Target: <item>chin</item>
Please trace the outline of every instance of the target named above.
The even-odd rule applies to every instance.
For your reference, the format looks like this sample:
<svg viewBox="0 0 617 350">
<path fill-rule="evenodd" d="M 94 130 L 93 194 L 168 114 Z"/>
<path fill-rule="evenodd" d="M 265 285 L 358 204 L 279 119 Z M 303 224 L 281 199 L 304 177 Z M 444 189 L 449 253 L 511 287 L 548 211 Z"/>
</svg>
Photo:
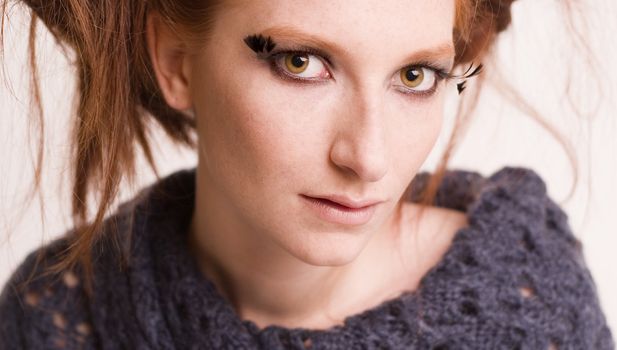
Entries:
<svg viewBox="0 0 617 350">
<path fill-rule="evenodd" d="M 295 242 L 293 247 L 286 247 L 287 251 L 298 259 L 308 264 L 316 266 L 342 266 L 353 262 L 360 254 L 366 245 L 368 237 L 355 235 L 347 233 L 320 233 L 316 234 L 312 233 L 313 236 L 321 236 L 313 239 L 305 239 L 301 242 Z"/>
</svg>

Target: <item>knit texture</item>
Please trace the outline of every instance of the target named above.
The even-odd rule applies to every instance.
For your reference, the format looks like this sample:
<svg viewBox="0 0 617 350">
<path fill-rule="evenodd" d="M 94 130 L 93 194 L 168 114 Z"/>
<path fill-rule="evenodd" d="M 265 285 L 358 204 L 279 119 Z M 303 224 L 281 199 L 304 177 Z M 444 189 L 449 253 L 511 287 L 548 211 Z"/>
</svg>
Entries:
<svg viewBox="0 0 617 350">
<path fill-rule="evenodd" d="M 214 284 L 202 274 L 190 252 L 186 237 L 194 204 L 195 169 L 178 171 L 147 188 L 106 220 L 106 229 L 132 239 L 121 250 L 129 253 L 129 269 L 120 269 L 117 263 L 117 251 L 103 239 L 95 248 L 95 295 L 90 299 L 82 292 L 80 271 L 65 272 L 59 276 L 35 279 L 23 289 L 17 287 L 30 272 L 39 273 L 43 266 L 34 267 L 35 249 L 17 268 L 0 296 L 0 349 L 346 349 L 614 349 L 613 339 L 598 301 L 595 284 L 585 264 L 580 242 L 573 236 L 564 213 L 547 195 L 544 182 L 530 169 L 504 168 L 487 179 L 474 172 L 449 171 L 439 189 L 435 205 L 467 212 L 469 226 L 457 231 L 452 243 L 442 258 L 422 279 L 417 290 L 405 292 L 374 307 L 346 318 L 344 324 L 321 330 L 282 327 L 273 325 L 260 329 L 252 321 L 240 319 L 229 302 L 218 292 Z M 41 247 L 50 262 L 66 245 L 66 237 L 61 237 Z M 407 200 L 414 201 L 430 175 L 423 172 L 416 177 Z"/>
</svg>

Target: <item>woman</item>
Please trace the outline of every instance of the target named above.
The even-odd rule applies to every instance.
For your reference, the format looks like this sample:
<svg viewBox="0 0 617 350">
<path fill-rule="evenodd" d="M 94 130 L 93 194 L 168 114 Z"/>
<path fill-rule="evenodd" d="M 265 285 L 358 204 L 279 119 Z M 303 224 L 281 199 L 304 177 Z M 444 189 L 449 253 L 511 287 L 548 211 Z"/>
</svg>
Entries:
<svg viewBox="0 0 617 350">
<path fill-rule="evenodd" d="M 281 0 L 223 1 L 217 3 L 160 0 L 125 3 L 98 3 L 68 0 L 52 2 L 25 1 L 58 39 L 76 53 L 80 94 L 75 135 L 74 230 L 29 255 L 6 285 L 0 300 L 0 348 L 189 348 L 440 349 L 549 348 L 611 349 L 614 345 L 578 243 L 568 227 L 565 215 L 547 196 L 544 182 L 529 169 L 506 168 L 488 178 L 462 171 L 417 174 L 441 131 L 445 89 L 455 86 L 464 95 L 465 81 L 481 72 L 480 62 L 509 22 L 510 0 L 415 0 L 303 2 Z M 175 141 L 192 144 L 191 130 L 197 135 L 198 167 L 165 177 L 103 220 L 122 174 L 133 174 L 133 141 L 137 141 L 152 161 L 145 130 L 147 118 L 152 116 Z M 100 202 L 93 222 L 87 222 L 87 194 L 99 189 Z"/>
</svg>

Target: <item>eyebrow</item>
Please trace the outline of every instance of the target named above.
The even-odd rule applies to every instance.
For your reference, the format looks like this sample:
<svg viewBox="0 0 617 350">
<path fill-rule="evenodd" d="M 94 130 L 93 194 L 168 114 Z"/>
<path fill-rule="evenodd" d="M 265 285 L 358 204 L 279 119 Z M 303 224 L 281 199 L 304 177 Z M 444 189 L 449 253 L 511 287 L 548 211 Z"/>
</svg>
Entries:
<svg viewBox="0 0 617 350">
<path fill-rule="evenodd" d="M 313 46 L 333 53 L 342 54 L 348 51 L 331 42 L 309 33 L 304 32 L 294 27 L 284 25 L 271 27 L 260 32 L 266 36 L 271 36 L 275 39 L 279 39 L 299 42 L 305 45 Z M 444 42 L 433 47 L 421 49 L 406 57 L 403 64 L 407 64 L 413 62 L 418 62 L 434 60 L 450 62 L 454 60 L 455 52 L 452 42 Z"/>
<path fill-rule="evenodd" d="M 442 43 L 432 48 L 422 49 L 408 56 L 406 61 L 419 61 L 442 60 L 446 60 L 453 61 L 455 56 L 454 46 L 450 43 Z"/>
</svg>

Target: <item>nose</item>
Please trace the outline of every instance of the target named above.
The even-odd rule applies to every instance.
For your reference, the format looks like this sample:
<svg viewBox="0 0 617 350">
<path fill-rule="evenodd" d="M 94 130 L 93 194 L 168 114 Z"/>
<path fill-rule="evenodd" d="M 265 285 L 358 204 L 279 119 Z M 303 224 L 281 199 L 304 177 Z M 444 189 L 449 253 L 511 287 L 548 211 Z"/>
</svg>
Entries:
<svg viewBox="0 0 617 350">
<path fill-rule="evenodd" d="M 388 169 L 388 157 L 386 139 L 386 128 L 381 99 L 373 95 L 357 92 L 349 95 L 348 101 L 343 105 L 344 111 L 336 117 L 336 133 L 330 149 L 330 159 L 335 166 L 346 173 L 350 173 L 364 181 L 375 182 L 384 177 Z"/>
</svg>

